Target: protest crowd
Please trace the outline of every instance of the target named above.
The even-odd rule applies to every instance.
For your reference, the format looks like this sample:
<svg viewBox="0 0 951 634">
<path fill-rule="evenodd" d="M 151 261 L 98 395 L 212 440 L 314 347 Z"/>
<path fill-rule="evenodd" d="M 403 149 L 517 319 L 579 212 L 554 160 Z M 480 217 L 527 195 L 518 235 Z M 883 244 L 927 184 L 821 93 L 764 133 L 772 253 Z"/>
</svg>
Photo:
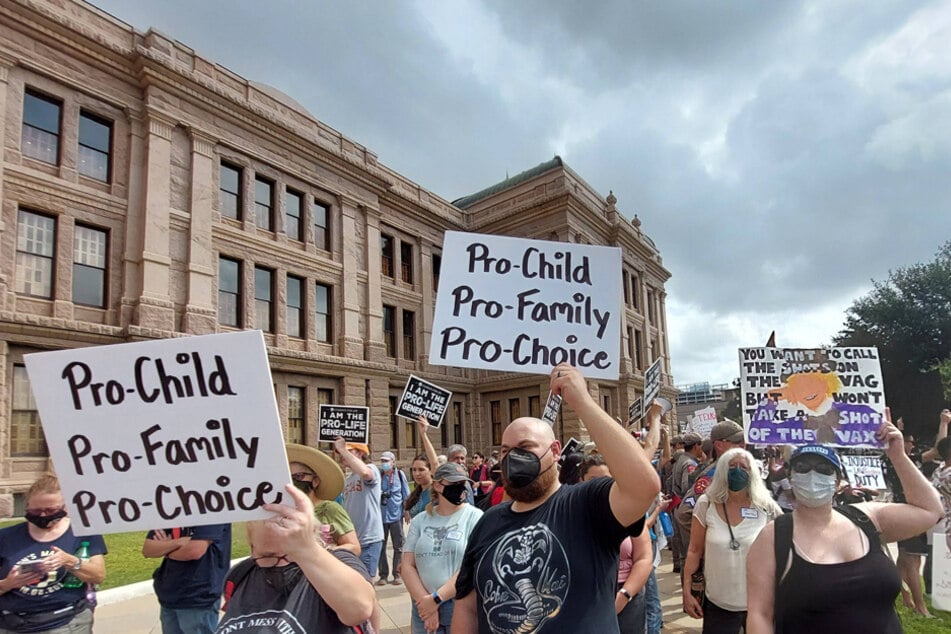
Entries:
<svg viewBox="0 0 951 634">
<path fill-rule="evenodd" d="M 499 452 L 470 452 L 453 444 L 442 461 L 426 434 L 433 428 L 423 415 L 417 421 L 421 449 L 404 473 L 389 450 L 373 460 L 370 445 L 337 438 L 331 453 L 298 444 L 285 445 L 291 479 L 282 502 L 264 504 L 271 517 L 245 524 L 251 556 L 231 567 L 231 524 L 153 528 L 142 545 L 142 556 L 159 560 L 153 579 L 164 633 L 237 632 L 375 632 L 381 616 L 373 585 L 402 585 L 412 605 L 412 633 L 538 632 L 565 626 L 576 632 L 659 633 L 664 626 L 656 574 L 663 549 L 671 548 L 674 572 L 680 574 L 683 612 L 702 621 L 703 632 L 902 632 L 894 604 L 900 593 L 907 608 L 928 617 L 923 593 L 930 593 L 928 567 L 921 578 L 921 561 L 930 559 L 929 532 L 951 536 L 951 410 L 939 414 L 935 445 L 922 452 L 887 416 L 874 435 L 883 447 L 886 491 L 850 485 L 842 453 L 825 444 L 749 447 L 741 424 L 720 419 L 705 437 L 693 432 L 670 436 L 659 398 L 647 406 L 643 433 L 632 434 L 593 401 L 580 370 L 563 363 L 550 372 L 550 390 L 581 418 L 592 440 L 565 450 L 548 421 L 520 417 L 505 427 Z M 92 632 L 96 604 L 94 587 L 106 577 L 105 544 L 100 536 L 75 537 L 56 476 L 37 479 L 27 495 L 26 522 L 0 530 L 0 632 Z M 881 545 L 898 542 L 897 564 Z"/>
</svg>

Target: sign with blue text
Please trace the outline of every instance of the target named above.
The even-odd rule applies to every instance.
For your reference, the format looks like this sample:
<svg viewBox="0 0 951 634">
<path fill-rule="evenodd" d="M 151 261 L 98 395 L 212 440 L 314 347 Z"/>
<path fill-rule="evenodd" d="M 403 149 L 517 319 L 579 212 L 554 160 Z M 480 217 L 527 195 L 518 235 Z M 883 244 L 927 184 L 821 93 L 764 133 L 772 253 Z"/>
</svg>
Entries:
<svg viewBox="0 0 951 634">
<path fill-rule="evenodd" d="M 621 251 L 617 248 L 449 231 L 445 235 L 443 253 L 454 255 L 443 259 L 429 353 L 430 364 L 547 374 L 558 364 L 565 361 L 579 369 L 586 377 L 616 380 L 619 376 L 621 307 Z"/>
<path fill-rule="evenodd" d="M 26 354 L 25 361 L 50 452 L 62 489 L 74 533 L 84 535 L 262 519 L 272 516 L 261 508 L 262 504 L 281 501 L 290 476 L 263 336 L 259 330 Z"/>
</svg>

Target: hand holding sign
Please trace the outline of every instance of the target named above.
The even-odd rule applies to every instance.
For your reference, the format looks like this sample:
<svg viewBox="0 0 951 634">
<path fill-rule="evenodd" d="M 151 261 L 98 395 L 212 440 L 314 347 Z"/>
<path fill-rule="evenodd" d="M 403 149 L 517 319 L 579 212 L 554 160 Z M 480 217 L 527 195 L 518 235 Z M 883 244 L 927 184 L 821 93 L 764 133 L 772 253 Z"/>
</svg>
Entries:
<svg viewBox="0 0 951 634">
<path fill-rule="evenodd" d="M 893 461 L 897 460 L 905 456 L 904 449 L 904 439 L 902 433 L 891 421 L 890 412 L 890 408 L 885 407 L 885 420 L 875 435 L 877 440 L 884 444 L 884 450 L 889 459 Z"/>
<path fill-rule="evenodd" d="M 564 362 L 555 367 L 550 373 L 550 388 L 553 394 L 560 395 L 564 401 L 571 409 L 577 411 L 588 401 L 594 402 L 588 391 L 585 378 L 579 370 Z"/>
<path fill-rule="evenodd" d="M 268 531 L 275 541 L 280 544 L 288 560 L 292 562 L 301 562 L 320 543 L 315 538 L 315 531 L 313 515 L 313 505 L 306 495 L 292 484 L 286 484 L 285 489 L 294 503 L 294 507 L 283 504 L 264 504 L 264 509 L 275 514 L 272 518 L 261 523 L 262 529 Z"/>
</svg>

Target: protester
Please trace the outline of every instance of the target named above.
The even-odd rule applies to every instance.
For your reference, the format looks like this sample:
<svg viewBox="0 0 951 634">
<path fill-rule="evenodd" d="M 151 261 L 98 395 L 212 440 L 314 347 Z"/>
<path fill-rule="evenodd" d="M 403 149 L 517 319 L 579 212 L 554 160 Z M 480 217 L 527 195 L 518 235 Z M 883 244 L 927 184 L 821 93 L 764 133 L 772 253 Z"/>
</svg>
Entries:
<svg viewBox="0 0 951 634">
<path fill-rule="evenodd" d="M 767 481 L 772 491 L 774 498 L 785 513 L 791 513 L 795 507 L 795 503 L 788 477 L 785 460 L 783 458 L 783 448 L 771 446 L 766 448 L 767 464 Z"/>
<path fill-rule="evenodd" d="M 456 578 L 471 531 L 483 512 L 465 502 L 465 484 L 468 479 L 463 467 L 455 462 L 438 467 L 433 478 L 434 501 L 427 506 L 425 512 L 414 517 L 411 523 L 403 557 L 403 570 L 406 587 L 412 600 L 412 634 L 425 634 L 429 632 L 448 634 L 452 618 Z"/>
<path fill-rule="evenodd" d="M 649 530 L 642 530 L 640 535 L 623 540 L 621 544 L 617 574 L 617 590 L 615 600 L 615 609 L 617 617 L 620 634 L 643 634 L 646 626 L 646 594 L 645 587 L 652 570 L 653 557 Z M 581 481 L 588 481 L 600 477 L 610 477 L 610 471 L 601 454 L 591 454 L 585 458 L 581 471 Z"/>
<path fill-rule="evenodd" d="M 395 464 L 395 456 L 392 452 L 386 451 L 381 456 L 381 509 L 383 525 L 383 540 L 379 568 L 379 578 L 378 585 L 386 585 L 389 574 L 389 567 L 386 556 L 387 542 L 392 538 L 393 548 L 393 574 L 392 585 L 398 585 L 402 583 L 398 567 L 401 560 L 404 538 L 403 525 L 404 505 L 409 496 L 409 488 L 405 474 Z"/>
<path fill-rule="evenodd" d="M 472 457 L 472 466 L 469 471 L 469 477 L 475 492 L 475 502 L 477 502 L 488 493 L 491 488 L 493 483 L 489 475 L 490 467 L 486 461 L 484 455 L 480 452 L 475 452 Z"/>
<path fill-rule="evenodd" d="M 942 462 L 938 469 L 933 473 L 932 483 L 941 495 L 943 507 L 943 516 L 938 528 L 944 534 L 948 544 L 948 550 L 951 551 L 951 437 L 944 437 L 936 444 Z"/>
<path fill-rule="evenodd" d="M 87 634 L 92 633 L 93 613 L 89 598 L 91 587 L 105 579 L 105 545 L 101 535 L 77 537 L 73 533 L 58 480 L 54 475 L 43 475 L 32 484 L 26 495 L 26 521 L 0 530 L 0 632 L 43 632 Z M 74 555 L 83 545 L 87 544 L 85 557 Z"/>
<path fill-rule="evenodd" d="M 649 512 L 644 528 L 649 532 L 652 544 L 652 567 L 645 586 L 645 608 L 646 634 L 659 634 L 663 626 L 663 611 L 656 576 L 656 571 L 661 562 L 661 551 L 667 544 L 667 539 L 662 525 L 658 525 L 660 514 L 668 510 L 670 499 L 660 493 Z"/>
<path fill-rule="evenodd" d="M 343 490 L 344 476 L 338 464 L 326 454 L 314 448 L 294 443 L 289 443 L 285 445 L 293 484 L 308 496 L 314 508 L 314 515 L 318 524 L 320 537 L 326 547 L 347 549 L 357 556 L 361 555 L 360 543 L 353 523 L 346 510 L 335 500 Z"/>
<path fill-rule="evenodd" d="M 833 509 L 833 498 L 842 469 L 838 454 L 822 445 L 808 445 L 797 449 L 790 458 L 790 481 L 798 503 L 796 510 L 779 518 L 764 529 L 751 548 L 747 562 L 748 610 L 747 630 L 750 634 L 804 632 L 865 632 L 890 633 L 903 631 L 893 605 L 901 587 L 897 567 L 879 545 L 908 538 L 932 527 L 941 515 L 941 504 L 937 493 L 904 452 L 901 432 L 892 424 L 886 408 L 886 420 L 875 434 L 882 444 L 905 491 L 906 503 L 864 503 Z"/>
<path fill-rule="evenodd" d="M 445 456 L 437 456 L 436 452 L 431 442 L 428 437 L 428 433 L 433 427 L 429 424 L 424 416 L 420 415 L 417 420 L 418 434 L 423 445 L 424 450 L 432 465 L 437 467 L 443 464 L 450 462 L 460 464 L 465 468 L 467 451 L 463 445 L 457 444 L 450 445 L 448 452 L 449 456 L 448 461 Z M 475 495 L 472 487 L 467 480 L 466 485 L 466 504 L 474 504 L 475 500 Z"/>
<path fill-rule="evenodd" d="M 160 618 L 163 634 L 213 634 L 218 624 L 220 601 L 225 577 L 230 567 L 231 551 L 231 524 L 215 524 L 192 527 L 178 527 L 167 530 L 152 530 L 147 534 L 141 553 L 148 558 L 162 558 L 161 565 L 153 572 L 153 589 L 160 605 Z"/>
<path fill-rule="evenodd" d="M 690 432 L 682 436 L 683 451 L 675 463 L 672 470 L 670 490 L 675 502 L 682 500 L 693 485 L 699 464 L 703 458 L 702 437 L 694 432 Z M 675 525 L 671 543 L 673 558 L 673 569 L 674 573 L 680 573 L 682 568 L 690 538 L 689 532 Z"/>
<path fill-rule="evenodd" d="M 361 549 L 360 557 L 371 577 L 376 578 L 383 543 L 383 525 L 380 498 L 381 479 L 379 471 L 376 466 L 369 462 L 370 450 L 366 444 L 345 442 L 343 438 L 338 437 L 334 443 L 334 448 L 351 472 L 346 478 L 343 491 L 344 507 L 353 522 Z"/>
<path fill-rule="evenodd" d="M 614 478 L 600 478 L 573 486 L 560 486 L 555 468 L 562 449 L 549 424 L 537 418 L 518 418 L 503 431 L 501 450 L 504 488 L 514 501 L 490 508 L 476 526 L 470 538 L 458 579 L 452 627 L 453 634 L 548 630 L 579 631 L 605 633 L 618 632 L 615 604 L 617 553 L 624 538 L 640 535 L 646 512 L 660 488 L 650 461 L 633 437 L 595 402 L 580 371 L 563 363 L 552 370 L 550 388 L 580 417 L 611 469 Z M 649 416 L 653 424 L 660 424 L 660 404 L 652 404 Z"/>
<path fill-rule="evenodd" d="M 405 505 L 404 519 L 407 523 L 414 517 L 423 511 L 430 502 L 432 479 L 432 468 L 428 457 L 424 454 L 419 454 L 414 459 L 411 468 L 411 472 L 415 485 L 408 498 Z"/>
<path fill-rule="evenodd" d="M 560 461 L 558 473 L 558 479 L 561 484 L 572 485 L 581 482 L 581 472 L 585 459 L 585 454 L 579 451 L 562 454 Z"/>
<path fill-rule="evenodd" d="M 751 545 L 762 529 L 782 512 L 767 490 L 750 453 L 743 449 L 735 448 L 727 451 L 719 458 L 711 484 L 699 498 L 693 512 L 691 535 L 684 567 L 684 580 L 689 579 L 699 570 L 702 560 L 706 591 L 702 604 L 692 593 L 690 583 L 684 583 L 682 588 L 683 610 L 694 618 L 703 618 L 703 634 L 737 634 L 745 626 L 747 601 L 746 558 Z"/>
<path fill-rule="evenodd" d="M 219 634 L 244 631 L 299 632 L 326 634 L 351 634 L 356 626 L 363 628 L 374 613 L 376 598 L 364 568 L 357 556 L 344 549 L 327 550 L 318 539 L 312 504 L 307 495 L 289 483 L 285 488 L 294 506 L 267 503 L 263 508 L 275 514 L 271 519 L 248 522 L 247 527 L 252 556 L 235 566 L 228 575 L 225 595 L 227 606 L 217 630 Z"/>
</svg>

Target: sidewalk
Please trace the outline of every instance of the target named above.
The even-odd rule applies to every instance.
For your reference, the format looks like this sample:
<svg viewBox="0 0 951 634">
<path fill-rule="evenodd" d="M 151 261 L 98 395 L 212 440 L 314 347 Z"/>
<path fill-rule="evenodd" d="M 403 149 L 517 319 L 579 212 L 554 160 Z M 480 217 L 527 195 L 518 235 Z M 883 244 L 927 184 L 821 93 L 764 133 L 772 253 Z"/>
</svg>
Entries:
<svg viewBox="0 0 951 634">
<path fill-rule="evenodd" d="M 161 634 L 158 605 L 152 590 L 151 580 L 99 593 L 99 606 L 96 610 L 95 627 L 96 634 Z M 664 550 L 662 563 L 658 569 L 658 579 L 664 614 L 664 634 L 701 632 L 701 622 L 690 618 L 681 611 L 680 584 L 678 576 L 673 574 L 669 551 Z M 409 597 L 403 585 L 375 586 L 382 613 L 380 634 L 410 634 L 411 607 Z"/>
</svg>

